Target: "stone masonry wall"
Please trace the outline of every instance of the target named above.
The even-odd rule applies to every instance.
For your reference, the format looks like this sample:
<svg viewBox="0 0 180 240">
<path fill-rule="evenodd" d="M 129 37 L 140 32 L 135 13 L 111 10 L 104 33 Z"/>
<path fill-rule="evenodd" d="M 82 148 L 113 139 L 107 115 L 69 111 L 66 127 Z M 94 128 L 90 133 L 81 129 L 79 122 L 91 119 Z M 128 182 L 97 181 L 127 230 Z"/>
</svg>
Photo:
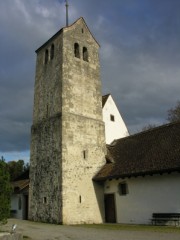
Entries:
<svg viewBox="0 0 180 240">
<path fill-rule="evenodd" d="M 31 168 L 30 177 L 31 181 L 30 188 L 30 211 L 29 216 L 31 220 L 37 221 L 58 223 L 62 222 L 61 210 L 62 206 L 61 197 L 61 184 L 62 180 L 61 169 L 61 148 L 60 150 L 61 142 L 61 125 L 60 127 L 61 116 L 57 116 L 48 120 L 44 120 L 39 124 L 33 125 L 32 130 L 32 148 L 31 159 L 35 159 L 37 161 L 31 161 Z"/>
<path fill-rule="evenodd" d="M 63 223 L 71 224 L 82 223 L 99 223 L 103 222 L 104 216 L 103 195 L 103 191 L 100 185 L 93 183 L 92 178 L 105 163 L 105 143 L 104 124 L 102 120 L 102 102 L 99 57 L 98 54 L 99 46 L 89 31 L 83 19 L 79 19 L 75 24 L 68 28 L 64 29 L 63 36 L 63 76 L 62 95 L 63 99 L 62 112 L 62 165 L 63 211 Z M 80 58 L 74 57 L 74 43 L 79 43 Z M 83 47 L 86 47 L 88 51 L 88 61 L 84 61 L 82 55 Z"/>
<path fill-rule="evenodd" d="M 99 121 L 98 123 L 94 120 L 87 118 L 71 114 L 66 114 L 63 118 L 63 135 L 65 136 L 63 140 L 63 151 L 62 155 L 63 167 L 63 222 L 68 224 L 87 223 L 101 223 L 104 217 L 103 208 L 103 195 L 101 187 L 93 183 L 92 179 L 96 172 L 100 170 L 100 168 L 104 163 L 104 156 L 102 146 L 104 142 L 103 136 L 104 128 L 103 124 Z M 69 124 L 68 128 L 65 127 Z"/>
<path fill-rule="evenodd" d="M 36 75 L 35 86 L 34 101 L 33 124 L 31 134 L 31 140 L 30 179 L 29 202 L 29 219 L 37 221 L 60 223 L 62 222 L 62 200 L 61 195 L 62 187 L 61 144 L 62 135 L 61 122 L 61 107 L 62 103 L 61 96 L 62 80 L 61 82 L 62 64 L 62 35 L 60 34 L 49 42 L 41 49 L 37 53 Z M 52 43 L 54 46 L 54 56 L 52 60 L 50 56 Z M 45 53 L 48 49 L 48 60 L 45 64 Z"/>
</svg>

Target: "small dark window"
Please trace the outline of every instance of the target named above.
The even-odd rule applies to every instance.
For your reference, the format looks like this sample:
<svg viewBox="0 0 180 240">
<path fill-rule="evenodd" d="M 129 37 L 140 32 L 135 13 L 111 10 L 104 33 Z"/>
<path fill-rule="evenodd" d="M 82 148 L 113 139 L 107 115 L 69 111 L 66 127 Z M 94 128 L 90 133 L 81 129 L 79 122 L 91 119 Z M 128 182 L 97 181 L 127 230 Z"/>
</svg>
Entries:
<svg viewBox="0 0 180 240">
<path fill-rule="evenodd" d="M 119 190 L 119 194 L 122 195 L 127 195 L 128 193 L 128 187 L 126 182 L 122 182 L 121 184 L 120 182 L 118 186 Z"/>
<path fill-rule="evenodd" d="M 46 114 L 48 118 L 49 112 L 49 107 L 47 103 L 46 110 Z"/>
<path fill-rule="evenodd" d="M 18 200 L 18 209 L 21 210 L 22 206 L 22 204 L 21 195 Z"/>
<path fill-rule="evenodd" d="M 74 56 L 78 58 L 80 58 L 79 45 L 80 44 L 76 43 L 74 45 Z"/>
<path fill-rule="evenodd" d="M 81 203 L 82 202 L 81 195 L 79 197 L 79 203 Z"/>
<path fill-rule="evenodd" d="M 54 44 L 51 45 L 51 50 L 50 55 L 51 61 L 54 57 Z"/>
<path fill-rule="evenodd" d="M 84 150 L 83 153 L 83 157 L 85 160 L 87 156 L 86 155 L 86 150 Z"/>
<path fill-rule="evenodd" d="M 114 122 L 115 120 L 115 119 L 114 115 L 110 115 L 110 120 Z"/>
<path fill-rule="evenodd" d="M 86 159 L 88 158 L 88 150 L 83 150 L 83 158 Z"/>
<path fill-rule="evenodd" d="M 47 198 L 45 196 L 43 199 L 43 203 L 46 204 L 47 202 Z"/>
<path fill-rule="evenodd" d="M 45 64 L 47 64 L 49 56 L 48 49 L 46 49 L 45 54 Z"/>
<path fill-rule="evenodd" d="M 84 33 L 84 29 L 82 27 L 82 33 Z"/>
<path fill-rule="evenodd" d="M 83 47 L 83 60 L 88 62 L 88 52 L 86 47 Z"/>
</svg>

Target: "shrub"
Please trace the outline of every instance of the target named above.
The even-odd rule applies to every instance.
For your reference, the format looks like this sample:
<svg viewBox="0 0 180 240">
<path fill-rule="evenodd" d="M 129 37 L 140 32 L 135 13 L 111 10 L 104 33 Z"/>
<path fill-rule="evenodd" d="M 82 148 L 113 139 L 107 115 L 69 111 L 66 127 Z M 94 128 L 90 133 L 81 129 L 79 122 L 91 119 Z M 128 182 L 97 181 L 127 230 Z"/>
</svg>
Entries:
<svg viewBox="0 0 180 240">
<path fill-rule="evenodd" d="M 10 214 L 10 201 L 11 191 L 10 178 L 7 165 L 5 162 L 3 158 L 1 158 L 0 161 L 0 223 L 4 223 L 6 221 Z"/>
</svg>

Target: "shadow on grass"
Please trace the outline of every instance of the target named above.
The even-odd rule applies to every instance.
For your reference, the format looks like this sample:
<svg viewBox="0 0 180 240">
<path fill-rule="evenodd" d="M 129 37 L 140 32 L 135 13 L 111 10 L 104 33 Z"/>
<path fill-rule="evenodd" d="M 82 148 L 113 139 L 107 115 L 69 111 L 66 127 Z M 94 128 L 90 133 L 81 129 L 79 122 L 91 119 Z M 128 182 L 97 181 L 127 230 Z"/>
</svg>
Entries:
<svg viewBox="0 0 180 240">
<path fill-rule="evenodd" d="M 145 231 L 162 232 L 166 232 L 168 233 L 173 232 L 171 233 L 175 232 L 180 234 L 180 226 L 161 226 L 143 225 L 138 225 L 120 224 L 83 224 L 79 225 L 74 225 L 77 227 L 93 228 L 100 229 L 114 230 L 129 231 Z"/>
<path fill-rule="evenodd" d="M 27 236 L 23 236 L 23 240 L 25 239 L 27 240 L 31 240 L 33 239 Z"/>
</svg>

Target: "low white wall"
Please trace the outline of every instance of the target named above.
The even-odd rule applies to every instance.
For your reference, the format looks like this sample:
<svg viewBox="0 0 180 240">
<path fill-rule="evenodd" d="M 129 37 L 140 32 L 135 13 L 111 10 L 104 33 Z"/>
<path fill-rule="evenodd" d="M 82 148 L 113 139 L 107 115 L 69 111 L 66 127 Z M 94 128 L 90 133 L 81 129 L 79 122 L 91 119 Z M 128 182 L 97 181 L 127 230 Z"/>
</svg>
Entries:
<svg viewBox="0 0 180 240">
<path fill-rule="evenodd" d="M 117 223 L 147 224 L 151 224 L 152 213 L 157 212 L 171 212 L 180 213 L 180 173 L 176 173 L 170 174 L 157 175 L 125 179 L 114 180 L 110 181 L 106 181 L 105 186 L 105 193 L 114 193 L 115 197 L 116 213 Z M 125 181 L 128 185 L 128 195 L 120 196 L 118 189 L 118 184 Z"/>
<path fill-rule="evenodd" d="M 11 197 L 11 210 L 16 210 L 16 211 L 15 215 L 14 213 L 12 217 L 14 217 L 18 219 L 23 219 L 23 213 L 24 199 L 22 194 L 13 194 Z M 21 209 L 19 209 L 19 198 L 21 198 Z"/>
</svg>

